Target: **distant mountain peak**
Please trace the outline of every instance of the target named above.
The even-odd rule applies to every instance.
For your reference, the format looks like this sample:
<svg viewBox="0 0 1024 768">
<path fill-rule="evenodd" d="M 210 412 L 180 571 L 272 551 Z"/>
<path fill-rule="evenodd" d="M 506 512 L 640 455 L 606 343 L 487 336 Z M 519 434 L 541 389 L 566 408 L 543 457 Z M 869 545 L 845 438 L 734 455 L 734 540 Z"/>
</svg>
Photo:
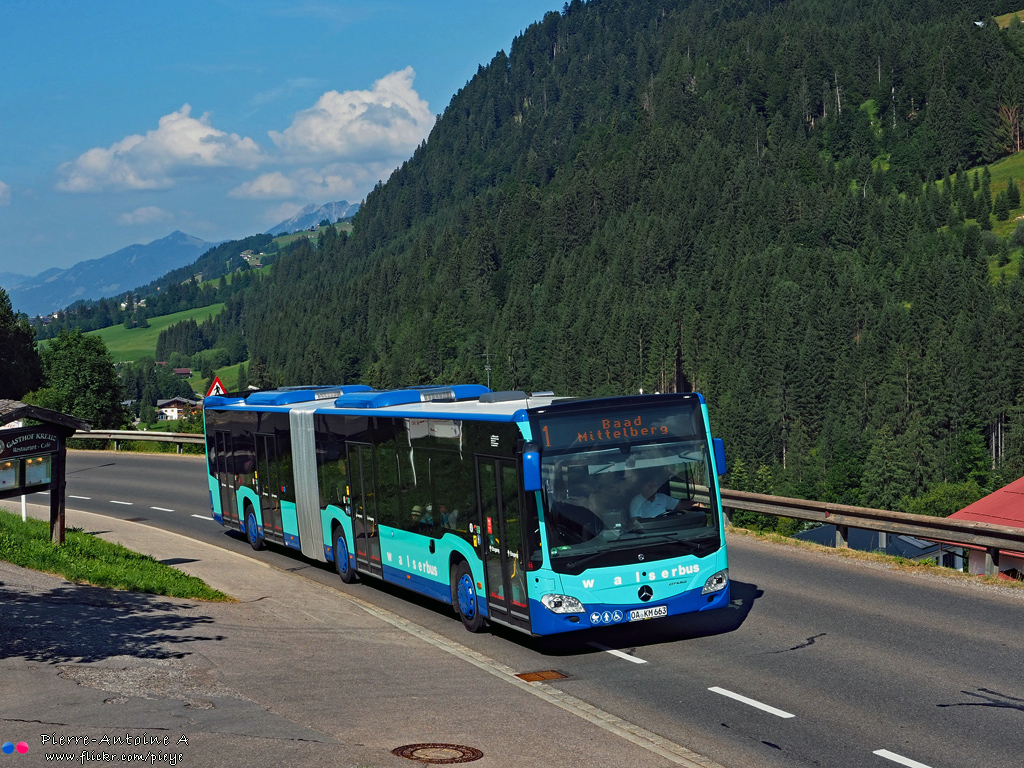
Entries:
<svg viewBox="0 0 1024 768">
<path fill-rule="evenodd" d="M 173 270 L 190 264 L 215 244 L 175 230 L 169 235 L 146 244 L 133 244 L 106 256 L 79 262 L 67 269 L 49 269 L 33 277 L 8 274 L 2 276 L 9 284 L 8 293 L 15 308 L 30 315 L 47 314 L 67 307 L 78 300 L 96 300 L 118 294 L 148 283 Z"/>
<path fill-rule="evenodd" d="M 353 216 L 359 209 L 360 203 L 351 204 L 343 200 L 319 205 L 310 203 L 292 217 L 283 221 L 265 232 L 270 235 L 278 235 L 312 228 L 325 219 L 333 223 L 339 219 Z"/>
</svg>

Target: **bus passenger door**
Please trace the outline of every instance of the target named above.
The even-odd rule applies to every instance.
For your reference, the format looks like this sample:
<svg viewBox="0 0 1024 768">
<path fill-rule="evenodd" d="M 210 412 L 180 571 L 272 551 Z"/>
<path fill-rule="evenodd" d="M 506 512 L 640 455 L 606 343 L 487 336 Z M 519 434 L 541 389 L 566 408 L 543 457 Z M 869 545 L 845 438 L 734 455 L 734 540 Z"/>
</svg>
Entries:
<svg viewBox="0 0 1024 768">
<path fill-rule="evenodd" d="M 381 550 L 377 522 L 375 488 L 372 458 L 372 446 L 368 444 L 347 443 L 351 507 L 353 522 L 353 543 L 359 572 L 382 576 Z"/>
<path fill-rule="evenodd" d="M 257 434 L 255 438 L 256 456 L 257 485 L 261 503 L 263 534 L 265 540 L 278 543 L 284 543 L 282 525 L 281 500 L 281 489 L 278 476 L 278 466 L 275 435 L 270 434 Z"/>
<path fill-rule="evenodd" d="M 237 526 L 238 521 L 237 500 L 236 495 L 237 485 L 234 470 L 235 458 L 232 451 L 232 445 L 231 432 L 224 430 L 217 430 L 214 434 L 215 455 L 214 470 L 219 489 L 220 506 L 224 525 L 232 524 Z"/>
<path fill-rule="evenodd" d="M 478 504 L 480 511 L 478 544 L 484 565 L 488 612 L 493 621 L 529 630 L 530 622 L 525 569 L 520 492 L 519 473 L 515 460 L 476 456 Z"/>
</svg>

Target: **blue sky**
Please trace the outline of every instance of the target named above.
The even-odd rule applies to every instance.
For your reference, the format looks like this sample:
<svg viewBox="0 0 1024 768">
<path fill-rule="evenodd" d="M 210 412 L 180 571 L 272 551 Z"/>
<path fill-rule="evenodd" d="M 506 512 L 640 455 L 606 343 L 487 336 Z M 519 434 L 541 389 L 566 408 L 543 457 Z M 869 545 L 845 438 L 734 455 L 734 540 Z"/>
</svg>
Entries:
<svg viewBox="0 0 1024 768">
<path fill-rule="evenodd" d="M 237 238 L 263 231 L 306 205 L 344 199 L 355 203 L 413 152 L 452 97 L 499 50 L 509 51 L 514 37 L 562 3 L 549 0 L 209 0 L 166 3 L 65 0 L 3 0 L 0 4 L 0 28 L 5 31 L 0 64 L 0 271 L 29 275 L 105 255 L 133 243 L 146 243 L 177 230 L 211 241 Z"/>
</svg>

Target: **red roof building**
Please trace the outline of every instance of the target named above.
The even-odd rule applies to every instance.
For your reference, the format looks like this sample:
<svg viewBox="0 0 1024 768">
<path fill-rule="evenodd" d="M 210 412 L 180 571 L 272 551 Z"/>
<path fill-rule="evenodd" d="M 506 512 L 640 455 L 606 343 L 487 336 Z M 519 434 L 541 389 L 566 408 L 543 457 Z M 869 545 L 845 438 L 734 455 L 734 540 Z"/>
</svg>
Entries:
<svg viewBox="0 0 1024 768">
<path fill-rule="evenodd" d="M 949 516 L 950 519 L 980 522 L 1015 528 L 1024 528 L 1024 478 L 1023 477 Z M 1020 579 L 1024 573 L 1024 553 L 1006 550 L 1000 550 L 998 568 L 1000 577 Z M 969 547 L 969 569 L 972 574 L 981 575 L 985 574 L 985 550 L 981 547 Z"/>
</svg>

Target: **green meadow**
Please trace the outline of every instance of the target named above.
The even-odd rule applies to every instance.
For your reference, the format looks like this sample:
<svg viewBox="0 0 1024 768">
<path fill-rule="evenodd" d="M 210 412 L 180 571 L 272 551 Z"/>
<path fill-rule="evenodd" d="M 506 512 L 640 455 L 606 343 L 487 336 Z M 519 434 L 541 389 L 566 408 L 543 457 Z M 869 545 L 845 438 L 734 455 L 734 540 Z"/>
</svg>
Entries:
<svg viewBox="0 0 1024 768">
<path fill-rule="evenodd" d="M 1008 27 L 1013 16 L 1016 15 L 1024 22 L 1024 10 L 1021 10 L 994 17 L 1000 28 L 1004 28 Z"/>
<path fill-rule="evenodd" d="M 147 356 L 154 356 L 159 333 L 170 325 L 193 318 L 197 323 L 202 323 L 208 316 L 215 316 L 223 310 L 225 304 L 215 304 L 206 307 L 174 313 L 148 319 L 149 327 L 127 329 L 120 325 L 90 332 L 90 335 L 98 335 L 103 341 L 115 362 L 135 361 Z"/>
</svg>

